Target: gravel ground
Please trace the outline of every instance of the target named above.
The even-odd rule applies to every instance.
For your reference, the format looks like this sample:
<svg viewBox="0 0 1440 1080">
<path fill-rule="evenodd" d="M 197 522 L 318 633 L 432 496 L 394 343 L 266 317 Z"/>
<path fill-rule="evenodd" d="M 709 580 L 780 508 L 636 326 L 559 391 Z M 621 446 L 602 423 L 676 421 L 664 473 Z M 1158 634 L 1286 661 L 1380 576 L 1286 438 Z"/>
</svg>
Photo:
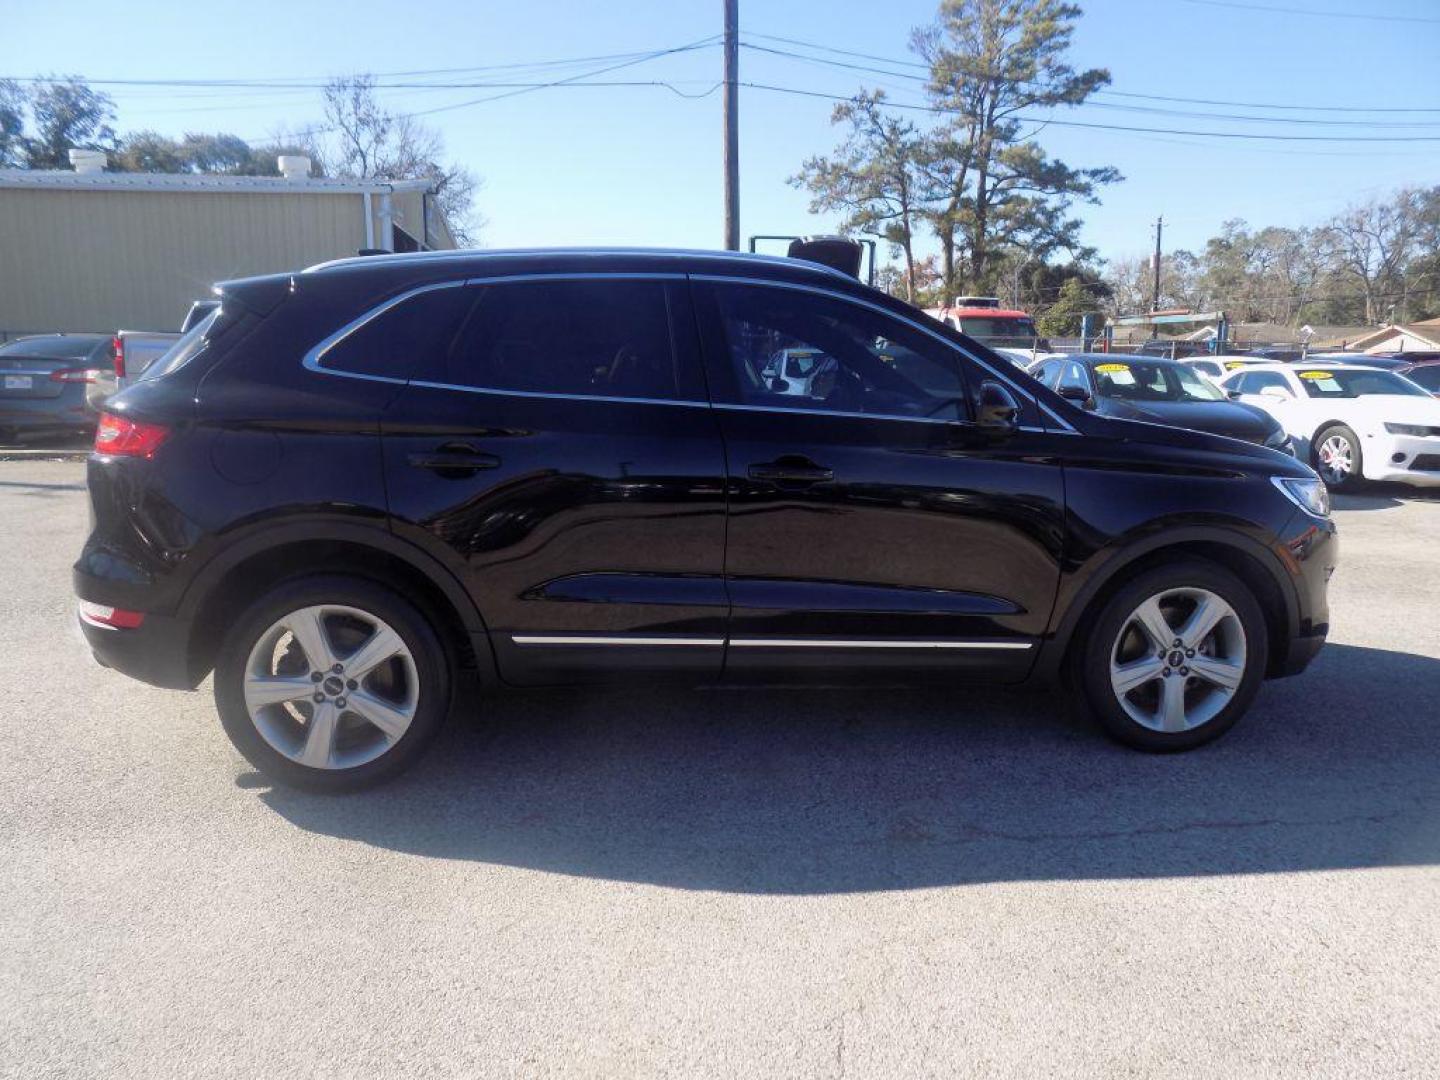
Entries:
<svg viewBox="0 0 1440 1080">
<path fill-rule="evenodd" d="M 421 767 L 395 785 L 360 797 L 324 798 L 272 789 L 231 750 L 215 720 L 207 684 L 192 695 L 150 689 L 93 665 L 72 626 L 68 571 L 86 525 L 82 464 L 0 462 L 0 999 L 0 1074 L 7 1076 L 884 1076 L 1433 1076 L 1440 1053 L 1440 499 L 1387 490 L 1339 500 L 1344 559 L 1332 588 L 1333 641 L 1304 677 L 1267 685 L 1249 719 L 1216 746 L 1176 758 L 1136 755 L 1067 720 L 1057 700 L 1037 693 L 662 691 L 558 692 L 499 698 L 452 727 Z"/>
</svg>

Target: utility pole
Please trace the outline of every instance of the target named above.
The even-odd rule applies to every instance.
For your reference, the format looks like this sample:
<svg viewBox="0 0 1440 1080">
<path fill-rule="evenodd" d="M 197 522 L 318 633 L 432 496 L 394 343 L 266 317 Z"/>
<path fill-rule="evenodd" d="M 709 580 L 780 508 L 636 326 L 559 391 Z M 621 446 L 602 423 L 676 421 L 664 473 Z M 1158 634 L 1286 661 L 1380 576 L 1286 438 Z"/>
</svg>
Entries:
<svg viewBox="0 0 1440 1080">
<path fill-rule="evenodd" d="M 724 0 L 724 84 L 723 117 L 724 225 L 726 250 L 740 250 L 738 149 L 738 0 Z"/>
<path fill-rule="evenodd" d="M 1163 215 L 1158 217 L 1155 227 L 1155 242 L 1153 272 L 1152 312 L 1159 310 L 1159 304 L 1161 284 L 1161 243 L 1163 227 Z"/>
</svg>

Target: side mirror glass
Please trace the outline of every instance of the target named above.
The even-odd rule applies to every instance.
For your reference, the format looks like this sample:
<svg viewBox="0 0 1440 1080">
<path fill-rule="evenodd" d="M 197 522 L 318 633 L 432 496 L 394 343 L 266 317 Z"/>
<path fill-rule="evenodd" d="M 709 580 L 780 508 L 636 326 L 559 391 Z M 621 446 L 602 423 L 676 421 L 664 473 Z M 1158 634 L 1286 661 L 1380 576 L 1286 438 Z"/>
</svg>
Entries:
<svg viewBox="0 0 1440 1080">
<path fill-rule="evenodd" d="M 788 380 L 778 376 L 770 379 L 769 384 L 769 388 L 773 393 L 782 394 L 790 391 L 790 384 Z"/>
<path fill-rule="evenodd" d="M 988 380 L 981 383 L 976 398 L 976 427 L 983 432 L 998 437 L 1013 435 L 1019 428 L 1020 405 L 1009 389 L 997 382 Z"/>
</svg>

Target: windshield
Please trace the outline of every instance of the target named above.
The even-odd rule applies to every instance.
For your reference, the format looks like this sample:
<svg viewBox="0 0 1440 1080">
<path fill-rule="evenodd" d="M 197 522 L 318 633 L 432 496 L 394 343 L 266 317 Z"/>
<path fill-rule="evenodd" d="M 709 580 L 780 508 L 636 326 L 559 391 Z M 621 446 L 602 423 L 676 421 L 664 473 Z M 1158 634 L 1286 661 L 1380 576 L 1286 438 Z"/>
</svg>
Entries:
<svg viewBox="0 0 1440 1080">
<path fill-rule="evenodd" d="M 967 335 L 978 338 L 1011 337 L 1035 337 L 1036 333 L 1033 321 L 1029 318 L 1011 317 L 989 317 L 965 316 L 960 319 L 960 330 Z"/>
<path fill-rule="evenodd" d="M 48 337 L 16 340 L 0 346 L 0 354 L 21 355 L 40 357 L 75 359 L 88 357 L 98 344 L 93 338 L 89 340 L 64 337 Z"/>
<path fill-rule="evenodd" d="M 1094 370 L 1097 392 L 1102 397 L 1125 400 L 1153 402 L 1205 402 L 1226 400 L 1226 395 L 1186 365 L 1175 363 L 1160 363 L 1130 360 L 1123 362 L 1108 362 L 1095 365 Z"/>
<path fill-rule="evenodd" d="M 1298 378 L 1310 398 L 1356 398 L 1364 396 L 1383 395 L 1429 397 L 1425 391 L 1408 380 L 1389 372 L 1359 369 L 1329 368 L 1299 371 Z"/>
<path fill-rule="evenodd" d="M 164 376 L 180 368 L 201 351 L 208 342 L 209 332 L 222 314 L 222 308 L 216 308 L 186 332 L 157 360 L 140 375 L 137 381 L 147 381 Z"/>
</svg>

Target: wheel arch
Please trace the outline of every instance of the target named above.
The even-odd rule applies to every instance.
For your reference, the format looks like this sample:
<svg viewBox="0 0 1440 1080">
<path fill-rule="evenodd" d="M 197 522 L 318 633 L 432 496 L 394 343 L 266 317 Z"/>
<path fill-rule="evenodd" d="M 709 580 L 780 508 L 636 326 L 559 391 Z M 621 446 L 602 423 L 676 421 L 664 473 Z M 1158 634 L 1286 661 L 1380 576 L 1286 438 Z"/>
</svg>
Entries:
<svg viewBox="0 0 1440 1080">
<path fill-rule="evenodd" d="M 1231 571 L 1252 589 L 1265 615 L 1271 674 L 1275 672 L 1278 660 L 1286 655 L 1289 640 L 1298 630 L 1300 617 L 1298 603 L 1279 558 L 1258 541 L 1222 528 L 1191 528 L 1171 531 L 1133 544 L 1115 555 L 1092 575 L 1067 606 L 1037 662 L 1036 676 L 1054 678 L 1063 672 L 1082 636 L 1080 629 L 1124 583 L 1137 572 L 1165 562 L 1190 557 L 1209 561 Z"/>
<path fill-rule="evenodd" d="M 191 624 L 186 665 L 192 685 L 199 683 L 212 668 L 226 629 L 240 606 L 289 579 L 320 573 L 348 573 L 394 589 L 422 608 L 436 623 L 437 632 L 453 640 L 462 666 L 473 666 L 487 679 L 494 673 L 494 661 L 482 613 L 451 570 L 427 553 L 380 527 L 345 521 L 304 520 L 262 524 L 228 546 L 224 554 L 213 559 L 187 590 L 179 605 L 179 615 Z"/>
</svg>

